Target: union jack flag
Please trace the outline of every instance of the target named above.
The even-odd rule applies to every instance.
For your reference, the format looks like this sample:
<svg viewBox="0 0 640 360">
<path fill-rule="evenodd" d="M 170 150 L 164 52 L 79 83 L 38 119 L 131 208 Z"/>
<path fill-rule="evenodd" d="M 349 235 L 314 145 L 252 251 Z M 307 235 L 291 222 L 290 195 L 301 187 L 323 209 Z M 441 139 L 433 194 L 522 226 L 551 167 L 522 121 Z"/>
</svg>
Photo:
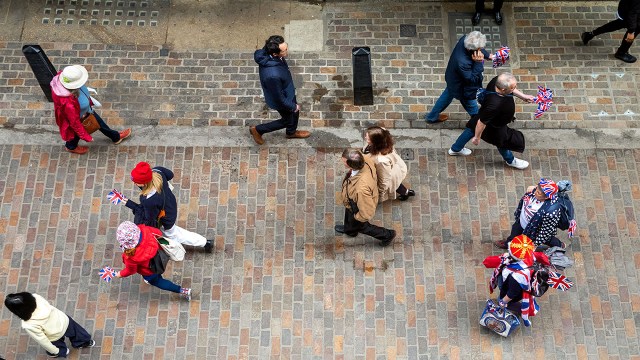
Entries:
<svg viewBox="0 0 640 360">
<path fill-rule="evenodd" d="M 562 291 L 566 291 L 573 286 L 573 282 L 560 273 L 553 272 L 549 272 L 549 278 L 547 282 L 552 288 L 561 290 Z"/>
<path fill-rule="evenodd" d="M 538 91 L 536 99 L 534 101 L 538 106 L 536 110 L 534 115 L 537 120 L 543 113 L 550 109 L 550 108 L 553 103 L 552 98 L 553 100 L 553 90 L 546 88 L 542 86 L 538 86 Z"/>
<path fill-rule="evenodd" d="M 122 202 L 127 199 L 124 195 L 117 190 L 116 189 L 112 189 L 107 196 L 108 200 L 113 204 L 118 204 L 121 202 Z"/>
<path fill-rule="evenodd" d="M 575 233 L 577 226 L 577 224 L 575 220 L 576 219 L 572 220 L 571 219 L 568 231 L 568 235 L 569 237 L 573 237 Z"/>
<path fill-rule="evenodd" d="M 493 63 L 493 68 L 496 68 L 501 66 L 505 64 L 509 60 L 510 54 L 510 48 L 505 46 L 503 46 L 494 54 Z"/>
<path fill-rule="evenodd" d="M 106 266 L 104 268 L 100 270 L 99 274 L 101 279 L 108 283 L 115 277 L 115 273 L 116 273 L 114 269 L 110 267 Z"/>
</svg>

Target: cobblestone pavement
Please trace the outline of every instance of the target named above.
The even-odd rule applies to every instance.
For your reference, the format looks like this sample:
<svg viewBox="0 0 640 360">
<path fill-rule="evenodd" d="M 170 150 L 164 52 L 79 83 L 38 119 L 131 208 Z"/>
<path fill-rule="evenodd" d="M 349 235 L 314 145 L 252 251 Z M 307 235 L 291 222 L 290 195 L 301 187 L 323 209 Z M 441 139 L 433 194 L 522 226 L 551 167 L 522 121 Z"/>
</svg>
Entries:
<svg viewBox="0 0 640 360">
<path fill-rule="evenodd" d="M 86 157 L 61 152 L 61 144 L 19 145 L 0 140 L 0 295 L 21 290 L 39 292 L 92 331 L 98 343 L 95 348 L 72 352 L 69 358 L 96 359 L 493 359 L 521 357 L 524 350 L 541 359 L 640 359 L 640 268 L 638 214 L 640 208 L 639 149 L 526 149 L 531 168 L 521 172 L 504 166 L 495 150 L 476 149 L 472 157 L 454 158 L 428 144 L 415 147 L 408 181 L 419 195 L 407 202 L 387 202 L 379 207 L 375 222 L 395 228 L 400 234 L 392 247 L 381 249 L 366 237 L 342 238 L 332 228 L 344 213 L 335 200 L 343 170 L 337 147 L 313 148 L 309 141 L 287 147 L 205 147 L 179 139 L 164 144 L 105 146 L 96 141 Z M 303 107 L 301 127 L 354 129 L 378 123 L 391 128 L 425 128 L 422 117 L 442 90 L 448 52 L 447 11 L 471 11 L 471 4 L 379 2 L 372 4 L 326 3 L 324 12 L 327 28 L 325 52 L 292 53 L 289 60 Z M 90 86 L 97 88 L 104 107 L 101 114 L 113 127 L 154 125 L 153 131 L 211 127 L 220 129 L 255 124 L 277 116 L 265 108 L 251 52 L 196 50 L 161 55 L 162 44 L 120 45 L 57 42 L 40 44 L 56 66 L 84 62 L 90 71 Z M 601 36 L 586 47 L 580 44 L 579 33 L 607 22 L 615 11 L 616 3 L 505 3 L 505 21 L 514 55 L 511 69 L 520 79 L 519 87 L 528 93 L 542 83 L 556 90 L 555 107 L 541 120 L 532 121 L 533 106 L 518 104 L 517 127 L 555 129 L 638 129 L 638 64 L 624 65 L 611 57 L 622 33 Z M 540 300 L 541 311 L 532 324 L 505 340 L 480 328 L 477 320 L 488 296 L 487 281 L 491 273 L 480 264 L 486 255 L 499 253 L 490 243 L 508 234 L 513 211 L 524 189 L 542 176 L 572 180 L 579 230 L 568 251 L 577 264 L 565 272 L 576 284 L 567 294 L 551 291 Z M 179 224 L 215 239 L 214 255 L 190 250 L 184 262 L 171 265 L 168 277 L 196 290 L 191 304 L 145 284 L 136 276 L 107 284 L 99 282 L 97 271 L 105 265 L 121 265 L 114 235 L 118 222 L 132 218 L 127 209 L 109 204 L 104 196 L 113 187 L 135 194 L 127 172 L 141 160 L 173 168 L 179 203 Z M 0 126 L 26 125 L 35 138 L 44 131 L 37 126 L 53 124 L 53 114 L 20 51 L 22 42 L 0 42 Z M 9 359 L 45 359 L 44 351 L 21 330 L 18 319 L 2 307 L 0 314 L 0 356 Z M 376 104 L 364 107 L 352 106 L 351 47 L 371 46 Z M 466 118 L 460 106 L 450 107 L 452 119 L 437 128 L 458 129 Z M 417 38 L 399 37 L 400 24 L 416 24 Z M 487 77 L 496 73 L 487 67 Z"/>
<path fill-rule="evenodd" d="M 1 223 L 0 294 L 26 289 L 48 297 L 92 331 L 98 343 L 96 348 L 72 352 L 72 358 L 132 359 L 179 358 L 193 359 L 216 358 L 243 359 L 281 358 L 408 359 L 426 358 L 479 359 L 512 358 L 528 348 L 537 358 L 588 358 L 639 359 L 638 323 L 640 319 L 638 210 L 640 206 L 639 150 L 554 150 L 529 152 L 532 168 L 521 172 L 504 166 L 495 150 L 478 150 L 471 158 L 451 158 L 439 150 L 417 150 L 407 180 L 419 195 L 409 201 L 383 203 L 374 222 L 391 226 L 400 233 L 392 247 L 381 248 L 365 237 L 349 238 L 334 235 L 333 224 L 344 215 L 335 198 L 343 171 L 337 149 L 162 147 L 93 147 L 88 156 L 71 156 L 52 146 L 1 146 Z M 530 329 L 522 329 L 509 339 L 501 339 L 476 324 L 488 292 L 486 283 L 491 273 L 480 264 L 485 256 L 499 253 L 489 242 L 507 235 L 519 195 L 539 177 L 572 178 L 579 230 L 569 249 L 577 264 L 565 272 L 576 284 L 567 294 L 552 290 L 540 300 L 541 310 Z M 210 255 L 190 250 L 184 262 L 172 264 L 167 276 L 196 290 L 191 304 L 145 284 L 136 276 L 106 284 L 98 281 L 97 271 L 104 266 L 121 264 L 114 236 L 118 222 L 132 218 L 127 209 L 109 204 L 104 195 L 113 187 L 135 194 L 127 172 L 140 160 L 164 164 L 176 171 L 175 185 L 179 200 L 179 223 L 215 239 L 215 253 Z M 18 319 L 3 308 L 0 321 L 0 354 L 9 359 L 45 358 L 43 351 L 20 330 Z"/>
</svg>

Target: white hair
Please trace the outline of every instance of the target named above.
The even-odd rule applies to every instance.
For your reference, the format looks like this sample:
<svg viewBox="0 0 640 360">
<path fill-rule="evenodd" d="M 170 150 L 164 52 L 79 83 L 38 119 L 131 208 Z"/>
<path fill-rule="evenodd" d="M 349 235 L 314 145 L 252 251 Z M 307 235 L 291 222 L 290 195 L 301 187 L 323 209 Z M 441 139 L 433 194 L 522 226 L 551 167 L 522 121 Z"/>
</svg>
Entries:
<svg viewBox="0 0 640 360">
<path fill-rule="evenodd" d="M 498 89 L 505 90 L 511 89 L 511 86 L 515 84 L 516 82 L 515 76 L 510 73 L 506 72 L 502 73 L 497 77 L 496 82 L 496 86 Z"/>
<path fill-rule="evenodd" d="M 486 43 L 486 36 L 479 31 L 472 31 L 465 37 L 464 41 L 464 45 L 467 50 L 474 51 L 485 47 Z"/>
</svg>

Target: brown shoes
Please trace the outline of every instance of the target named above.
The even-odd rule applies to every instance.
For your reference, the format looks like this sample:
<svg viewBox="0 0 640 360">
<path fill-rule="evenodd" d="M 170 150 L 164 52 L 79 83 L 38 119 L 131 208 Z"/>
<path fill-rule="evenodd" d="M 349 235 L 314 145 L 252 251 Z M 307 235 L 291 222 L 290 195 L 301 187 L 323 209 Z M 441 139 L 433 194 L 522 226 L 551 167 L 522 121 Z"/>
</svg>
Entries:
<svg viewBox="0 0 640 360">
<path fill-rule="evenodd" d="M 117 145 L 119 144 L 124 140 L 130 136 L 132 132 L 131 128 L 128 128 L 124 130 L 120 132 L 119 131 L 120 138 L 117 142 L 113 143 Z"/>
<path fill-rule="evenodd" d="M 310 137 L 311 133 L 308 131 L 301 130 L 297 130 L 296 132 L 290 135 L 287 134 L 286 137 L 288 139 L 293 139 L 298 138 L 303 139 L 301 138 L 306 138 Z"/>
<path fill-rule="evenodd" d="M 65 146 L 65 150 L 71 153 L 78 154 L 80 155 L 85 154 L 88 152 L 89 148 L 85 146 L 78 146 L 74 149 L 70 149 L 66 147 Z"/>
<path fill-rule="evenodd" d="M 261 135 L 262 134 L 259 134 L 255 126 L 251 126 L 250 129 L 250 133 L 257 144 L 260 145 L 264 144 L 264 141 Z"/>
</svg>

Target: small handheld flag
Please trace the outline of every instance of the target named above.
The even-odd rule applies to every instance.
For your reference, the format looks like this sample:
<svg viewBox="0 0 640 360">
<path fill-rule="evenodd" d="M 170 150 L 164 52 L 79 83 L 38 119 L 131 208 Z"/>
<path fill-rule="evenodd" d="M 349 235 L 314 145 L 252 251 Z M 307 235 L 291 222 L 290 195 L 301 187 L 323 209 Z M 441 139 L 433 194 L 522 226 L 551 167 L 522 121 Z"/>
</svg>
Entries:
<svg viewBox="0 0 640 360">
<path fill-rule="evenodd" d="M 493 68 L 496 68 L 506 64 L 509 59 L 510 55 L 510 48 L 505 46 L 503 46 L 494 54 L 493 63 Z"/>
<path fill-rule="evenodd" d="M 573 282 L 560 273 L 553 272 L 549 272 L 549 278 L 547 282 L 552 288 L 557 289 L 562 291 L 566 291 L 573 286 Z"/>
<path fill-rule="evenodd" d="M 534 114 L 536 119 L 542 116 L 544 112 L 550 109 L 550 108 L 553 103 L 552 98 L 553 100 L 553 90 L 546 88 L 542 86 L 538 86 L 538 92 L 536 98 L 534 102 L 538 104 L 538 106 Z"/>
<path fill-rule="evenodd" d="M 108 266 L 105 266 L 104 268 L 100 270 L 99 274 L 101 279 L 108 283 L 115 277 L 115 273 L 116 273 L 114 269 Z"/>
<path fill-rule="evenodd" d="M 108 200 L 114 205 L 124 201 L 128 199 L 121 193 L 118 190 L 114 189 L 107 195 Z"/>
</svg>

